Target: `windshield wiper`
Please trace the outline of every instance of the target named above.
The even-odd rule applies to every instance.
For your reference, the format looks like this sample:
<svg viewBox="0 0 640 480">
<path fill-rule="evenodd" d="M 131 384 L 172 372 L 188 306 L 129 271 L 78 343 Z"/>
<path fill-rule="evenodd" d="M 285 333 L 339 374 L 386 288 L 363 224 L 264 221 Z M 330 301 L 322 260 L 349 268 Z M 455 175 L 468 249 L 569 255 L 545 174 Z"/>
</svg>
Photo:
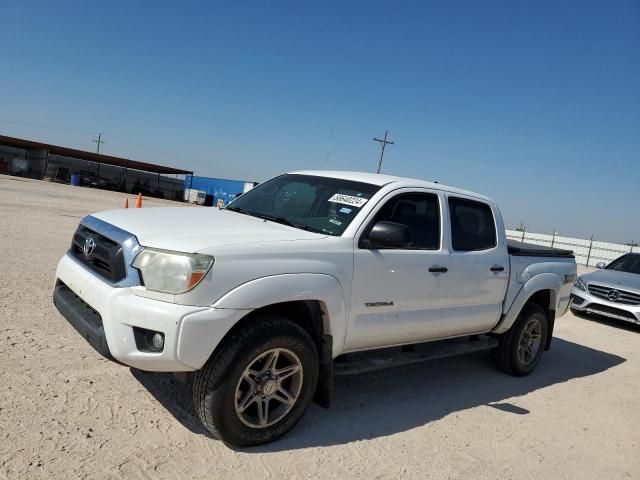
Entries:
<svg viewBox="0 0 640 480">
<path fill-rule="evenodd" d="M 317 233 L 326 233 L 321 230 L 310 226 L 290 221 L 286 217 L 272 215 L 253 212 L 234 206 L 228 206 L 223 209 L 242 214 L 259 218 L 288 226 L 295 228 L 301 229 Z"/>
<path fill-rule="evenodd" d="M 228 206 L 223 209 L 243 214 L 251 216 L 257 216 L 252 212 L 250 212 L 246 210 L 239 207 L 232 206 Z"/>
<path fill-rule="evenodd" d="M 299 223 L 293 222 L 284 217 L 265 214 L 257 214 L 256 212 L 255 216 L 263 219 L 288 226 L 308 231 L 312 231 L 318 233 L 323 233 L 322 231 L 313 227 Z"/>
<path fill-rule="evenodd" d="M 280 216 L 276 216 L 267 214 L 257 214 L 256 212 L 255 216 L 266 220 L 285 225 L 297 228 L 305 227 L 290 221 L 284 217 Z"/>
</svg>

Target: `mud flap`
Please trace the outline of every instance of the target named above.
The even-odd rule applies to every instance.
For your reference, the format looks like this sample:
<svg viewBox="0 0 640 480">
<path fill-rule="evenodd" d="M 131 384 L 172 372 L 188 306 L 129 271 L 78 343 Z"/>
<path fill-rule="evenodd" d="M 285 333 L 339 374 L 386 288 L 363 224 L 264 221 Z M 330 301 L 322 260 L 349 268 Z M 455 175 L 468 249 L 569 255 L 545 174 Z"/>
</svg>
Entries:
<svg viewBox="0 0 640 480">
<path fill-rule="evenodd" d="M 325 408 L 330 408 L 332 402 L 333 384 L 333 369 L 332 346 L 332 335 L 323 335 L 321 347 L 319 352 L 320 356 L 319 375 L 316 392 L 314 398 L 314 402 Z"/>
<path fill-rule="evenodd" d="M 546 352 L 550 349 L 552 341 L 554 327 L 555 321 L 555 310 L 547 310 L 548 329 L 548 333 L 544 349 Z"/>
</svg>

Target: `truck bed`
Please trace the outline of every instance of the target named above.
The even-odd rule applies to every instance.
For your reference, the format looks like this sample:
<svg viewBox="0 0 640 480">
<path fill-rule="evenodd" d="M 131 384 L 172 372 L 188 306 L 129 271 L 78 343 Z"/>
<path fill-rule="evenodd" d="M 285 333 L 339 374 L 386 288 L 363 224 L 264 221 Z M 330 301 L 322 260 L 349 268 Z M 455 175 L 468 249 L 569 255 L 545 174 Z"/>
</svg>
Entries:
<svg viewBox="0 0 640 480">
<path fill-rule="evenodd" d="M 509 255 L 520 256 L 548 257 L 561 258 L 574 258 L 573 251 L 520 242 L 509 239 L 507 241 Z"/>
</svg>

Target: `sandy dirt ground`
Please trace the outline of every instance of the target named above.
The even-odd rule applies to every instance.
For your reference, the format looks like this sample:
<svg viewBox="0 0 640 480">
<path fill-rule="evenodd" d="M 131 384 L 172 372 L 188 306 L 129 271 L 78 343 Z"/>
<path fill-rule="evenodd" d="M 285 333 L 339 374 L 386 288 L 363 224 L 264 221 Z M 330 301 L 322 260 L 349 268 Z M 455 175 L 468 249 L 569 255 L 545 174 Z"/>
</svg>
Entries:
<svg viewBox="0 0 640 480">
<path fill-rule="evenodd" d="M 64 253 L 79 220 L 89 212 L 122 207 L 123 194 L 0 176 L 0 473 L 0 478 L 20 479 L 31 478 L 364 478 L 503 479 L 560 478 L 593 479 L 640 478 L 640 330 L 620 324 L 581 318 L 568 314 L 558 321 L 553 346 L 532 376 L 514 379 L 493 368 L 484 354 L 453 358 L 358 376 L 337 378 L 333 409 L 326 410 L 314 405 L 293 432 L 275 444 L 235 452 L 207 435 L 192 413 L 190 387 L 175 381 L 172 375 L 143 373 L 103 360 L 58 314 L 51 302 L 56 262 Z M 144 207 L 176 204 L 157 200 L 145 200 Z"/>
</svg>

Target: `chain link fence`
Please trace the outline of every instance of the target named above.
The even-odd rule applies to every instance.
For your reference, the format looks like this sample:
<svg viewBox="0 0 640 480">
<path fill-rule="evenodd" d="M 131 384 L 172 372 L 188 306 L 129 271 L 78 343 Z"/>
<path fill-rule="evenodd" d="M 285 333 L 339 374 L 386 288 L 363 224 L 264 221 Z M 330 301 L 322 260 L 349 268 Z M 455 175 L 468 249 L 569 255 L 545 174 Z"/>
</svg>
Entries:
<svg viewBox="0 0 640 480">
<path fill-rule="evenodd" d="M 596 241 L 592 237 L 588 239 L 565 237 L 557 235 L 535 233 L 517 230 L 512 230 L 506 229 L 507 238 L 523 242 L 571 250 L 574 252 L 577 264 L 585 266 L 590 266 L 594 267 L 597 263 L 602 262 L 608 263 L 626 253 L 633 252 L 640 253 L 640 246 L 634 246 Z"/>
</svg>

